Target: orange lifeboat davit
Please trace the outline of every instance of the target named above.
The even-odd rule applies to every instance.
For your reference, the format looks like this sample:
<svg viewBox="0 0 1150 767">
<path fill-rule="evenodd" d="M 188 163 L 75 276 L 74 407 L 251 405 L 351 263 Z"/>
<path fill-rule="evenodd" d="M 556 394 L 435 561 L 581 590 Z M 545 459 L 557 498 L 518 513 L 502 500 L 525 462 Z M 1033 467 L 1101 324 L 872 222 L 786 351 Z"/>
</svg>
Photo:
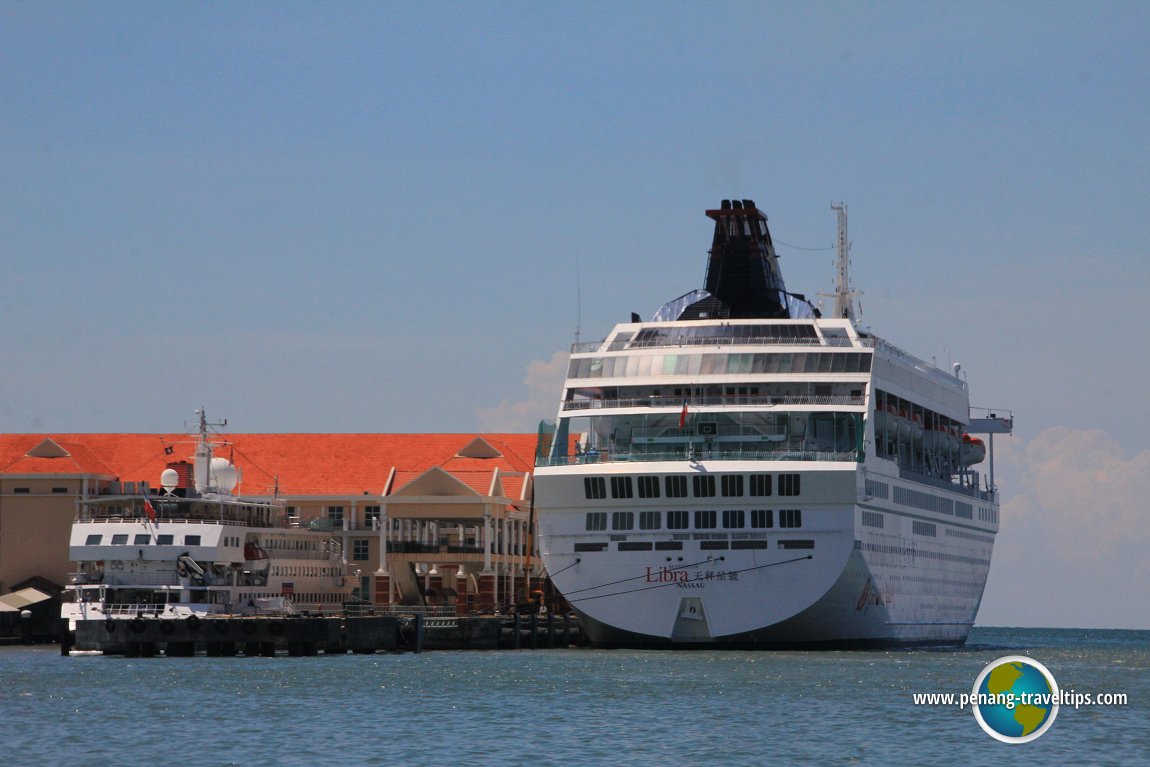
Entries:
<svg viewBox="0 0 1150 767">
<path fill-rule="evenodd" d="M 964 433 L 962 436 L 962 444 L 960 452 L 960 462 L 965 466 L 971 466 L 980 463 L 985 459 L 986 451 L 984 442 L 979 438 Z"/>
</svg>

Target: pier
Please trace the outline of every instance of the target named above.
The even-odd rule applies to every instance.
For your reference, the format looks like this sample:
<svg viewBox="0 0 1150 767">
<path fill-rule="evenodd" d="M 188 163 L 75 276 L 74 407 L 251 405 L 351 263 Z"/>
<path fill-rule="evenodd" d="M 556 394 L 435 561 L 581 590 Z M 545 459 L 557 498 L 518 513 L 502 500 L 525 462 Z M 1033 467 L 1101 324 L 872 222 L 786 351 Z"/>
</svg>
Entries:
<svg viewBox="0 0 1150 767">
<path fill-rule="evenodd" d="M 202 654 L 211 657 L 273 657 L 279 655 L 298 657 L 331 654 L 460 650 L 537 649 L 576 646 L 587 644 L 577 617 L 572 614 L 520 615 L 428 616 L 418 613 L 342 616 L 216 616 L 169 618 L 142 615 L 129 619 L 77 620 L 75 635 L 62 630 L 61 654 L 75 650 L 133 657 L 191 657 Z"/>
</svg>

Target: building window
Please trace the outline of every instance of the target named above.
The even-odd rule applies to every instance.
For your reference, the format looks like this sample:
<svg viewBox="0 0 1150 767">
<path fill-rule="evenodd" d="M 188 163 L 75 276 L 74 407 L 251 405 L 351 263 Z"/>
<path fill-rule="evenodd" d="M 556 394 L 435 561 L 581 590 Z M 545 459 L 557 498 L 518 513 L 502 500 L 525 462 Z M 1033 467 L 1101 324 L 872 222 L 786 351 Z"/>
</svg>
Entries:
<svg viewBox="0 0 1150 767">
<path fill-rule="evenodd" d="M 783 509 L 779 511 L 779 526 L 782 528 L 796 528 L 801 527 L 802 523 L 801 516 L 801 510 L 797 509 Z"/>
<path fill-rule="evenodd" d="M 606 512 L 590 512 L 586 514 L 586 530 L 591 531 L 599 531 L 606 530 Z"/>
<path fill-rule="evenodd" d="M 611 479 L 611 490 L 613 498 L 633 498 L 633 493 L 632 478 L 629 476 L 613 476 Z"/>
<path fill-rule="evenodd" d="M 736 510 L 724 510 L 722 513 L 722 527 L 728 529 L 742 529 L 745 525 L 745 514 L 744 510 L 738 509 Z"/>
<path fill-rule="evenodd" d="M 639 490 L 639 498 L 660 498 L 659 483 L 659 478 L 656 476 L 641 476 L 638 478 Z"/>
<path fill-rule="evenodd" d="M 780 474 L 778 477 L 778 495 L 783 496 L 798 496 L 800 493 L 800 474 Z"/>
<path fill-rule="evenodd" d="M 665 488 L 667 497 L 687 497 L 687 485 L 686 476 L 682 475 L 665 476 Z"/>
<path fill-rule="evenodd" d="M 352 548 L 353 560 L 358 561 L 367 561 L 369 558 L 370 545 L 368 539 L 358 539 L 352 541 Z"/>
<path fill-rule="evenodd" d="M 937 537 L 937 528 L 935 524 L 931 523 L 923 522 L 916 520 L 912 520 L 912 529 L 914 534 L 932 537 Z"/>
<path fill-rule="evenodd" d="M 327 506 L 327 519 L 334 525 L 342 525 L 344 517 L 344 507 L 340 506 Z"/>
<path fill-rule="evenodd" d="M 64 494 L 68 493 L 68 488 L 64 487 L 52 487 L 51 492 L 55 494 Z"/>
<path fill-rule="evenodd" d="M 685 511 L 667 511 L 667 525 L 668 529 L 688 529 L 689 525 L 689 512 Z"/>
<path fill-rule="evenodd" d="M 714 475 L 695 475 L 692 477 L 695 497 L 713 497 L 715 494 L 715 480 Z"/>
<path fill-rule="evenodd" d="M 634 512 L 626 511 L 628 512 L 612 512 L 612 530 L 630 530 L 634 529 Z"/>
<path fill-rule="evenodd" d="M 740 497 L 744 495 L 744 477 L 741 475 L 721 475 L 721 492 L 724 497 Z"/>
<path fill-rule="evenodd" d="M 884 528 L 884 517 L 882 513 L 863 510 L 861 513 L 861 521 L 864 526 L 879 528 Z"/>
<path fill-rule="evenodd" d="M 606 483 L 604 477 L 584 477 L 585 493 L 586 499 L 602 499 L 606 498 Z"/>
<path fill-rule="evenodd" d="M 756 497 L 772 496 L 771 490 L 772 484 L 770 474 L 752 474 L 750 477 L 750 495 Z"/>
<path fill-rule="evenodd" d="M 13 489 L 13 494 L 30 494 L 30 488 L 26 487 L 17 487 Z"/>
<path fill-rule="evenodd" d="M 755 509 L 751 511 L 751 528 L 773 528 L 773 510 L 769 509 Z"/>
<path fill-rule="evenodd" d="M 715 510 L 702 510 L 694 512 L 694 525 L 695 529 L 714 529 L 717 525 L 717 514 Z"/>
<path fill-rule="evenodd" d="M 642 530 L 655 530 L 661 528 L 661 512 L 657 511 L 645 511 L 639 513 L 639 528 Z"/>
<path fill-rule="evenodd" d="M 377 505 L 368 505 L 364 507 L 364 518 L 365 526 L 374 527 L 374 523 L 378 521 L 381 517 L 381 506 Z"/>
</svg>

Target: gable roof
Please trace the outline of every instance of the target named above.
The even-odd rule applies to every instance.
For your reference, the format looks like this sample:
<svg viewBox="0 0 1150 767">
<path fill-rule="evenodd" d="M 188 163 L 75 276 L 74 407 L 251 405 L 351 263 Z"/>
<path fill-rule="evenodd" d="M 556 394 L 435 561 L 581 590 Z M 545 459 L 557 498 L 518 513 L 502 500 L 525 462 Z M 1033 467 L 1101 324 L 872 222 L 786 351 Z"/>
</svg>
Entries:
<svg viewBox="0 0 1150 767">
<path fill-rule="evenodd" d="M 243 472 L 238 492 L 245 495 L 270 495 L 278 489 L 279 496 L 379 495 L 383 492 L 389 475 L 394 468 L 393 493 L 436 466 L 485 496 L 490 489 L 492 472 L 527 472 L 533 469 L 536 434 L 392 434 L 288 433 L 284 434 L 224 434 L 228 444 L 217 449 L 215 455 L 231 459 Z M 187 434 L 0 434 L 0 474 L 86 473 L 104 475 L 127 481 L 146 481 L 155 486 L 169 461 L 190 460 L 195 447 Z M 56 445 L 68 455 L 51 458 L 28 456 L 29 451 L 58 452 L 45 442 Z M 506 478 L 503 489 L 511 490 L 513 478 Z M 521 478 L 512 486 L 521 489 Z"/>
</svg>

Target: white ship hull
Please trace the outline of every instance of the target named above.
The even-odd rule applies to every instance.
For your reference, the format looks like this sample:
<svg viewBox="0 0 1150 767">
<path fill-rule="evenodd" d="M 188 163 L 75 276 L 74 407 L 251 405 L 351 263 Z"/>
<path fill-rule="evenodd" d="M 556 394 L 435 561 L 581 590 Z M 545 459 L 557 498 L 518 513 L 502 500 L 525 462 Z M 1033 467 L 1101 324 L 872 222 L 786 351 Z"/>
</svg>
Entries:
<svg viewBox="0 0 1150 767">
<path fill-rule="evenodd" d="M 862 499 L 855 489 L 863 471 L 851 463 L 822 469 L 830 491 L 818 492 L 818 472 L 803 472 L 803 484 L 815 496 L 833 496 L 800 505 L 802 528 L 786 529 L 776 527 L 753 530 L 587 532 L 585 518 L 590 508 L 634 511 L 672 508 L 667 499 L 592 507 L 575 498 L 590 467 L 537 468 L 537 494 L 542 498 L 569 497 L 572 505 L 540 512 L 541 555 L 554 584 L 579 614 L 591 642 L 603 646 L 859 646 L 963 643 L 974 621 L 989 569 L 994 534 L 990 526 L 919 511 L 909 512 L 879 498 Z M 703 463 L 642 465 L 641 475 L 764 472 L 794 465 Z M 937 535 L 926 540 L 912 531 L 914 521 L 933 525 Z M 862 514 L 881 515 L 882 529 L 862 525 Z M 741 505 L 727 500 L 716 512 L 736 509 Z M 746 516 L 755 504 L 742 502 Z M 684 505 L 693 513 L 700 503 Z"/>
</svg>

